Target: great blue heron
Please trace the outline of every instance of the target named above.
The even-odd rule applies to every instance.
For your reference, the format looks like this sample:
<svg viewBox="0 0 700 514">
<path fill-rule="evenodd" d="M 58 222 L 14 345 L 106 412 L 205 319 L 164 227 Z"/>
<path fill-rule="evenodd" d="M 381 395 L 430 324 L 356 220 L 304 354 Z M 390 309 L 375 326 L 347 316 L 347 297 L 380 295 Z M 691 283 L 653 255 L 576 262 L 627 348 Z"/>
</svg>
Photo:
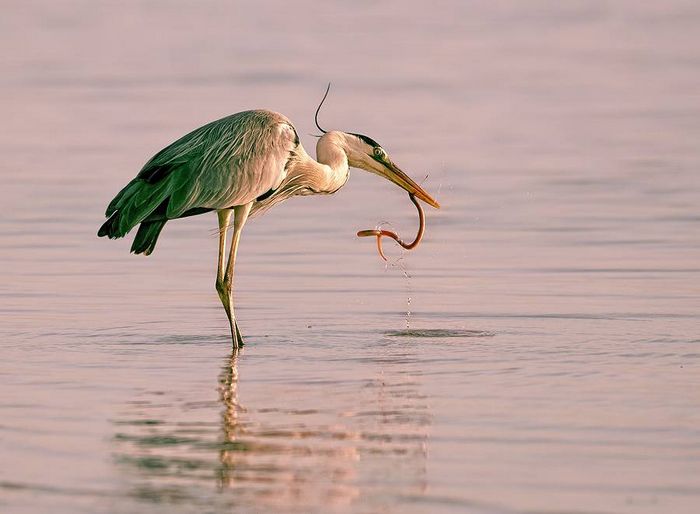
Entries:
<svg viewBox="0 0 700 514">
<path fill-rule="evenodd" d="M 126 185 L 109 204 L 106 211 L 107 219 L 98 231 L 99 237 L 122 238 L 136 225 L 140 224 L 131 248 L 132 253 L 148 255 L 153 252 L 161 230 L 169 220 L 216 211 L 219 225 L 219 246 L 216 288 L 229 320 L 234 348 L 241 346 L 243 341 L 234 313 L 233 292 L 234 266 L 242 229 L 249 216 L 261 212 L 282 201 L 296 195 L 333 194 L 347 182 L 350 167 L 360 168 L 388 179 L 414 196 L 436 208 L 440 205 L 415 182 L 392 162 L 384 149 L 373 139 L 359 134 L 323 130 L 318 124 L 318 115 L 323 99 L 315 115 L 316 126 L 323 132 L 317 143 L 317 161 L 307 155 L 292 124 L 284 115 L 266 110 L 244 111 L 207 124 L 182 137 L 153 156 L 133 180 Z M 233 231 L 230 249 L 226 263 L 226 238 L 233 216 Z M 363 231 L 375 235 L 381 237 L 380 231 Z"/>
</svg>

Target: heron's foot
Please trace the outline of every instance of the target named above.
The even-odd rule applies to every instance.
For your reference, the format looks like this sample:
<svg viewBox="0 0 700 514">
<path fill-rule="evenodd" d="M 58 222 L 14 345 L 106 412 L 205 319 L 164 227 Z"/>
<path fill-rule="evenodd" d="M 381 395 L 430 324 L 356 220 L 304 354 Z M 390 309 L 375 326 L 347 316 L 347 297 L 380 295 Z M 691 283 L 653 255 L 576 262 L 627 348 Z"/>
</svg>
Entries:
<svg viewBox="0 0 700 514">
<path fill-rule="evenodd" d="M 230 325 L 233 347 L 234 349 L 242 347 L 244 344 L 242 336 L 237 324 L 234 313 L 234 308 L 231 281 L 224 278 L 223 280 L 216 279 L 216 289 L 229 321 Z"/>
<path fill-rule="evenodd" d="M 232 342 L 233 348 L 236 349 L 240 348 L 244 346 L 244 342 L 239 328 L 234 318 L 231 324 Z"/>
</svg>

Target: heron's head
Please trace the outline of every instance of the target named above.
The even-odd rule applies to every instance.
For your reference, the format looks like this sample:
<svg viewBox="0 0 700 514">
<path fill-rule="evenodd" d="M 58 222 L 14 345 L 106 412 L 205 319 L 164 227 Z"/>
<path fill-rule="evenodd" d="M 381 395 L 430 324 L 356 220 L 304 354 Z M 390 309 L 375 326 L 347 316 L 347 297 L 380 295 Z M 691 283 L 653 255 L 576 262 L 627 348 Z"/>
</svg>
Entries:
<svg viewBox="0 0 700 514">
<path fill-rule="evenodd" d="M 347 157 L 349 166 L 362 169 L 386 178 L 411 194 L 430 205 L 439 209 L 439 204 L 412 179 L 397 166 L 389 157 L 386 151 L 375 140 L 360 134 L 324 130 L 319 124 L 318 117 L 320 110 L 327 97 L 330 90 L 330 82 L 325 93 L 315 112 L 314 120 L 317 128 L 323 133 L 317 145 L 317 155 L 318 159 L 331 158 L 327 153 L 334 153 L 330 150 L 336 146 L 341 148 Z"/>
<path fill-rule="evenodd" d="M 341 145 L 347 156 L 349 166 L 365 170 L 385 178 L 435 208 L 440 208 L 438 202 L 434 199 L 394 163 L 381 145 L 369 137 L 364 135 L 352 133 L 335 132 L 339 145 Z"/>
</svg>

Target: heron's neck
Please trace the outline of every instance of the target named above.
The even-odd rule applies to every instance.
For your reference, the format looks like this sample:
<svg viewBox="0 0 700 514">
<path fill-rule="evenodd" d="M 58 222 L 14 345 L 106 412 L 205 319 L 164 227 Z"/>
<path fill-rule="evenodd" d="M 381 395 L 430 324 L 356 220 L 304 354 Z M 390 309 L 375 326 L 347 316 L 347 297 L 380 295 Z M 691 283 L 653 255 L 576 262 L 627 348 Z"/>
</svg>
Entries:
<svg viewBox="0 0 700 514">
<path fill-rule="evenodd" d="M 342 186 L 347 180 L 349 169 L 348 157 L 342 145 L 342 140 L 340 140 L 329 133 L 320 138 L 317 144 L 317 161 L 310 159 L 310 164 L 313 168 L 313 173 L 319 181 L 318 190 L 326 192 L 333 192 Z"/>
<path fill-rule="evenodd" d="M 336 172 L 342 174 L 347 172 L 348 168 L 348 161 L 347 154 L 340 145 L 328 140 L 321 140 L 317 145 L 317 158 L 318 162 L 329 167 Z"/>
</svg>

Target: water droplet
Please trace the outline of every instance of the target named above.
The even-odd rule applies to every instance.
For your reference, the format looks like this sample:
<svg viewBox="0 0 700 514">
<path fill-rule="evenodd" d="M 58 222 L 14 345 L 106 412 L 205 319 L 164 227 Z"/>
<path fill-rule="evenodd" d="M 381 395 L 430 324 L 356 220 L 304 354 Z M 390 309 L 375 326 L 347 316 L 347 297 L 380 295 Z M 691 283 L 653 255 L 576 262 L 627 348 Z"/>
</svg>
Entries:
<svg viewBox="0 0 700 514">
<path fill-rule="evenodd" d="M 406 329 L 408 330 L 410 329 L 411 303 L 411 298 L 409 295 L 407 298 L 407 302 L 406 323 Z"/>
<path fill-rule="evenodd" d="M 403 255 L 396 260 L 388 261 L 385 265 L 385 269 L 392 268 L 398 268 L 402 273 L 405 278 L 405 283 L 407 299 L 406 318 L 406 329 L 410 329 L 411 305 L 412 297 L 411 276 L 408 272 L 403 259 Z"/>
</svg>

